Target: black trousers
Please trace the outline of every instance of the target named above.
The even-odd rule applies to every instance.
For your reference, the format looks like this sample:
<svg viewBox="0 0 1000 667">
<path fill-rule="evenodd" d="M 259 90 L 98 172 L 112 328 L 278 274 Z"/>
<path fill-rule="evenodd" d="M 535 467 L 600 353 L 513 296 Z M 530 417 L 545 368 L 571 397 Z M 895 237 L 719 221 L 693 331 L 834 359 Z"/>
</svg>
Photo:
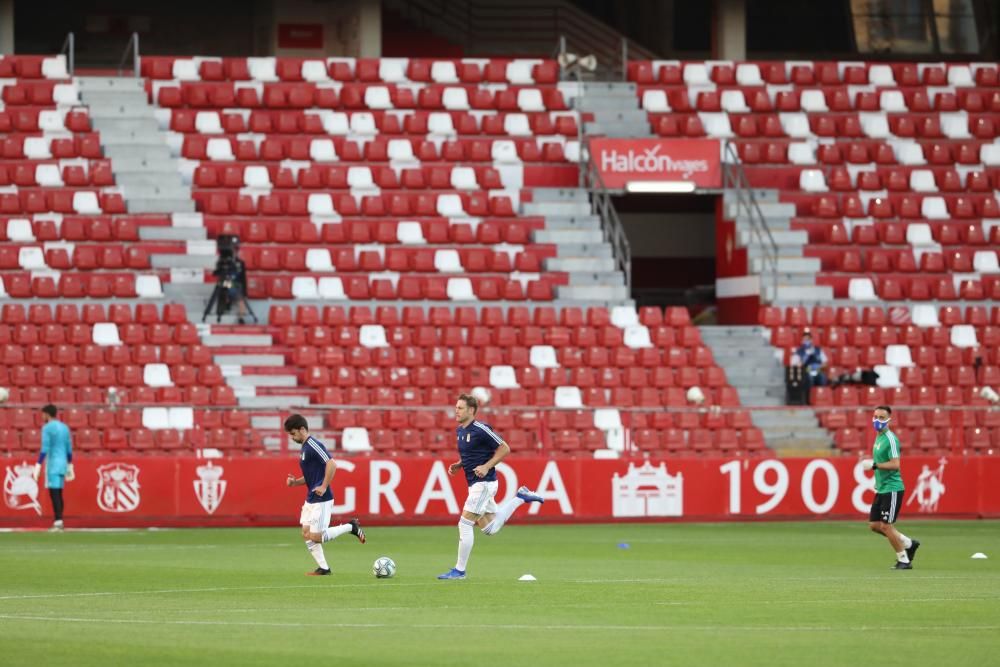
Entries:
<svg viewBox="0 0 1000 667">
<path fill-rule="evenodd" d="M 64 505 L 63 494 L 63 488 L 50 488 L 49 492 L 55 516 L 55 521 L 61 521 L 63 518 Z"/>
</svg>

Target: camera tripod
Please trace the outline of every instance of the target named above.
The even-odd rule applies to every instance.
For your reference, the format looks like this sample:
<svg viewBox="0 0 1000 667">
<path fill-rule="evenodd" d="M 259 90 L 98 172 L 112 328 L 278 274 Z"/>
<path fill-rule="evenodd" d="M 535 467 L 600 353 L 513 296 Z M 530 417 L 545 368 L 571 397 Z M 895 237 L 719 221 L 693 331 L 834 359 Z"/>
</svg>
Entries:
<svg viewBox="0 0 1000 667">
<path fill-rule="evenodd" d="M 213 305 L 216 309 L 217 323 L 221 321 L 221 317 L 229 312 L 232 307 L 242 302 L 246 308 L 247 313 L 252 317 L 255 324 L 258 323 L 258 319 L 244 293 L 242 289 L 238 290 L 238 295 L 235 300 L 230 300 L 229 292 L 230 290 L 224 287 L 222 282 L 216 282 L 214 289 L 203 314 L 202 323 L 206 320 L 212 310 Z"/>
</svg>

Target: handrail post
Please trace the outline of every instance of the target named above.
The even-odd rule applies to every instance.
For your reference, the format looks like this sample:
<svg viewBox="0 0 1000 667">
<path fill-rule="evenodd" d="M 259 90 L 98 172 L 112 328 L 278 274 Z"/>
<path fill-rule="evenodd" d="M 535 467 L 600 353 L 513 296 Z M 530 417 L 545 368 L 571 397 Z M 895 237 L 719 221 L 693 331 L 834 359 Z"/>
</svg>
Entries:
<svg viewBox="0 0 1000 667">
<path fill-rule="evenodd" d="M 70 31 L 67 35 L 59 54 L 66 53 L 67 55 L 68 71 L 71 76 L 74 74 L 75 66 L 75 34 Z"/>
<path fill-rule="evenodd" d="M 623 36 L 621 40 L 622 44 L 622 62 L 621 81 L 627 81 L 628 50 L 628 42 L 627 37 Z"/>
<path fill-rule="evenodd" d="M 133 44 L 133 57 L 134 77 L 137 78 L 140 76 L 140 65 L 139 42 L 139 37 L 137 32 L 133 32 L 132 36 Z"/>
</svg>

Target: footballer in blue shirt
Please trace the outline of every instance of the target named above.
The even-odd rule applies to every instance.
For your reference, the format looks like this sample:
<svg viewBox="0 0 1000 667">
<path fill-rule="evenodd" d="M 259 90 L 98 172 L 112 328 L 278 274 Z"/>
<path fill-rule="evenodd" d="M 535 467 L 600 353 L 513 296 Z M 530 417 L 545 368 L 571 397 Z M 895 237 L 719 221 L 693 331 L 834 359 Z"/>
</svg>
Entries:
<svg viewBox="0 0 1000 667">
<path fill-rule="evenodd" d="M 485 423 L 475 420 L 479 402 L 473 395 L 461 394 L 458 398 L 455 407 L 455 418 L 458 423 L 456 431 L 459 460 L 448 467 L 449 476 L 463 470 L 469 487 L 469 493 L 458 524 L 459 536 L 458 558 L 455 567 L 437 577 L 442 580 L 465 579 L 467 563 L 474 545 L 474 527 L 478 525 L 485 535 L 493 535 L 499 532 L 517 508 L 527 502 L 545 502 L 542 497 L 522 485 L 514 496 L 497 506 L 494 498 L 498 488 L 495 466 L 501 462 L 510 452 L 510 446 Z"/>
<path fill-rule="evenodd" d="M 74 480 L 74 472 L 72 460 L 72 439 L 68 426 L 56 418 L 57 414 L 57 407 L 49 403 L 41 409 L 44 424 L 41 433 L 41 450 L 32 475 L 37 482 L 44 462 L 46 483 L 54 511 L 54 523 L 50 530 L 56 532 L 63 531 L 64 500 L 63 496 L 64 482 Z"/>
<path fill-rule="evenodd" d="M 303 476 L 287 475 L 286 486 L 307 486 L 307 493 L 300 517 L 302 533 L 306 546 L 318 566 L 308 576 L 323 576 L 332 574 L 324 554 L 323 544 L 347 533 L 354 534 L 363 545 L 367 539 L 357 519 L 335 526 L 330 525 L 333 502 L 331 483 L 337 467 L 323 443 L 309 433 L 308 424 L 303 415 L 293 414 L 284 421 L 284 429 L 294 443 L 301 445 L 299 464 Z"/>
</svg>

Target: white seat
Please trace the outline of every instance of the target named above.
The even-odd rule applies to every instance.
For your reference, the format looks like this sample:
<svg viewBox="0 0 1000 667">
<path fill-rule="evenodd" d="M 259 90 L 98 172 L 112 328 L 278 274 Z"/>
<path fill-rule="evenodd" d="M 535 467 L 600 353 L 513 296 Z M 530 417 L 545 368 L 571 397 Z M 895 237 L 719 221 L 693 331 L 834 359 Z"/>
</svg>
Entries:
<svg viewBox="0 0 1000 667">
<path fill-rule="evenodd" d="M 794 142 L 789 144 L 788 151 L 789 162 L 798 165 L 804 165 L 815 164 L 817 163 L 815 148 L 810 142 Z"/>
<path fill-rule="evenodd" d="M 359 341 L 360 345 L 366 348 L 381 348 L 388 347 L 388 344 L 384 327 L 379 324 L 366 324 L 361 326 L 359 333 Z"/>
<path fill-rule="evenodd" d="M 809 192 L 826 192 L 828 190 L 823 171 L 818 169 L 804 169 L 800 172 L 799 185 L 800 189 Z"/>
<path fill-rule="evenodd" d="M 940 113 L 940 123 L 942 134 L 951 139 L 967 139 L 972 137 L 968 125 L 968 115 L 964 112 L 955 112 L 951 113 Z"/>
<path fill-rule="evenodd" d="M 169 428 L 180 430 L 188 430 L 194 428 L 194 417 L 193 408 L 184 406 L 168 407 L 168 416 Z"/>
<path fill-rule="evenodd" d="M 666 92 L 662 90 L 647 90 L 643 92 L 642 101 L 642 108 L 648 112 L 657 113 L 665 113 L 671 110 L 667 97 Z"/>
<path fill-rule="evenodd" d="M 439 272 L 459 273 L 463 271 L 463 267 L 461 261 L 458 251 L 454 249 L 440 249 L 435 251 L 434 258 L 434 263 L 435 269 Z"/>
<path fill-rule="evenodd" d="M 971 325 L 955 325 L 951 327 L 950 338 L 951 345 L 961 348 L 971 348 L 979 346 L 977 337 L 975 327 Z"/>
<path fill-rule="evenodd" d="M 950 216 L 944 199 L 939 196 L 930 196 L 923 199 L 921 205 L 921 212 L 923 217 L 929 219 L 948 219 Z"/>
<path fill-rule="evenodd" d="M 921 165 L 926 164 L 922 147 L 914 141 L 906 141 L 904 142 L 898 142 L 893 146 L 896 159 L 901 165 Z"/>
<path fill-rule="evenodd" d="M 331 112 L 321 114 L 322 123 L 325 133 L 332 135 L 339 136 L 348 134 L 350 130 L 350 123 L 348 115 L 342 112 Z"/>
<path fill-rule="evenodd" d="M 379 76 L 382 81 L 388 83 L 397 83 L 407 81 L 406 70 L 409 59 L 403 58 L 382 58 L 379 62 Z"/>
<path fill-rule="evenodd" d="M 319 298 L 316 279 L 309 276 L 298 276 L 293 278 L 291 288 L 293 298 L 298 299 L 315 299 Z"/>
<path fill-rule="evenodd" d="M 989 274 L 1000 273 L 1000 266 L 998 262 L 997 252 L 993 250 L 983 250 L 974 252 L 973 265 L 975 271 L 981 274 Z"/>
<path fill-rule="evenodd" d="M 638 314 L 634 306 L 615 306 L 611 309 L 610 318 L 612 325 L 623 329 L 627 327 L 639 324 Z"/>
<path fill-rule="evenodd" d="M 750 110 L 746 102 L 743 91 L 737 90 L 726 90 L 721 93 L 720 102 L 721 108 L 728 113 L 748 113 Z"/>
<path fill-rule="evenodd" d="M 432 135 L 454 135 L 456 134 L 450 113 L 442 112 L 433 112 L 428 115 L 428 133 Z"/>
<path fill-rule="evenodd" d="M 31 271 L 42 270 L 48 268 L 45 259 L 44 253 L 42 247 L 21 247 L 18 252 L 18 263 L 22 269 Z"/>
<path fill-rule="evenodd" d="M 450 176 L 451 186 L 458 190 L 478 190 L 479 186 L 476 177 L 475 170 L 471 167 L 454 167 L 451 172 Z"/>
<path fill-rule="evenodd" d="M 850 299 L 856 301 L 875 301 L 877 298 L 872 281 L 868 278 L 851 278 L 849 282 L 848 294 Z"/>
<path fill-rule="evenodd" d="M 437 210 L 439 215 L 450 218 L 457 217 L 465 217 L 465 212 L 462 203 L 461 197 L 457 194 L 450 193 L 439 195 L 437 201 Z"/>
<path fill-rule="evenodd" d="M 348 186 L 353 190 L 368 190 L 375 189 L 375 185 L 370 168 L 366 166 L 353 166 L 348 169 L 347 178 Z"/>
<path fill-rule="evenodd" d="M 887 388 L 896 388 L 901 386 L 899 372 L 897 366 L 885 365 L 875 365 L 874 370 L 878 376 L 876 383 L 878 387 Z"/>
<path fill-rule="evenodd" d="M 491 157 L 494 162 L 498 164 L 521 164 L 521 160 L 517 152 L 514 142 L 510 140 L 496 140 L 492 143 L 491 150 Z"/>
<path fill-rule="evenodd" d="M 373 114 L 366 112 L 358 112 L 350 115 L 350 124 L 351 132 L 361 135 L 372 136 L 378 134 L 378 131 Z"/>
<path fill-rule="evenodd" d="M 79 89 L 75 83 L 69 84 L 56 84 L 53 88 L 53 101 L 58 105 L 77 105 L 81 104 Z"/>
<path fill-rule="evenodd" d="M 614 428 L 622 428 L 622 423 L 620 413 L 618 409 L 614 408 L 599 408 L 594 411 L 593 418 L 594 427 L 600 430 L 605 431 Z"/>
<path fill-rule="evenodd" d="M 918 304 L 913 306 L 911 313 L 911 321 L 916 327 L 927 328 L 936 327 L 940 326 L 940 322 L 937 307 L 927 304 Z"/>
<path fill-rule="evenodd" d="M 368 86 L 365 90 L 364 96 L 365 106 L 370 109 L 379 110 L 391 109 L 393 106 L 388 88 L 384 86 L 379 86 Z"/>
<path fill-rule="evenodd" d="M 56 56 L 43 59 L 41 68 L 43 77 L 47 79 L 66 79 L 70 78 L 67 68 L 65 55 L 58 55 Z"/>
<path fill-rule="evenodd" d="M 173 386 L 168 366 L 162 363 L 152 363 L 144 365 L 143 378 L 144 384 L 151 387 L 168 387 Z"/>
<path fill-rule="evenodd" d="M 307 208 L 310 215 L 330 216 L 336 214 L 333 204 L 331 195 L 324 193 L 313 193 L 309 195 L 307 202 Z"/>
<path fill-rule="evenodd" d="M 975 85 L 971 70 L 968 65 L 956 65 L 954 64 L 949 66 L 947 73 L 947 78 L 949 86 L 962 87 L 970 87 Z"/>
<path fill-rule="evenodd" d="M 802 91 L 800 99 L 800 106 L 802 110 L 810 113 L 819 112 L 826 112 L 829 110 L 823 90 L 809 89 Z"/>
<path fill-rule="evenodd" d="M 996 166 L 1000 165 L 1000 145 L 994 144 L 983 144 L 980 149 L 980 154 L 979 156 L 980 162 L 987 166 Z"/>
<path fill-rule="evenodd" d="M 313 272 L 330 272 L 334 270 L 329 250 L 325 248 L 311 248 L 307 250 L 305 262 L 308 269 Z"/>
<path fill-rule="evenodd" d="M 252 165 L 246 167 L 244 171 L 244 183 L 246 187 L 270 189 L 272 186 L 268 169 L 264 166 L 260 165 Z"/>
<path fill-rule="evenodd" d="M 163 294 L 162 285 L 159 277 L 155 275 L 141 275 L 136 277 L 135 287 L 136 293 L 139 298 L 163 298 Z"/>
<path fill-rule="evenodd" d="M 143 428 L 150 430 L 164 430 L 169 428 L 169 410 L 165 407 L 145 407 L 142 411 L 142 422 Z"/>
<path fill-rule="evenodd" d="M 457 301 L 469 301 L 476 300 L 473 290 L 470 278 L 460 277 L 462 278 L 452 278 L 448 279 L 447 288 L 447 295 L 450 300 Z"/>
<path fill-rule="evenodd" d="M 514 113 L 508 113 L 504 118 L 504 129 L 506 134 L 512 136 L 529 136 L 533 134 L 527 117 L 524 113 Z"/>
<path fill-rule="evenodd" d="M 894 86 L 895 82 L 893 71 L 889 65 L 870 65 L 868 72 L 869 84 L 879 87 Z"/>
<path fill-rule="evenodd" d="M 329 139 L 313 139 L 310 143 L 310 159 L 317 162 L 328 162 L 337 161 L 338 159 L 334 142 Z"/>
<path fill-rule="evenodd" d="M 744 63 L 737 65 L 735 74 L 738 85 L 743 86 L 764 86 L 759 67 L 755 64 Z"/>
<path fill-rule="evenodd" d="M 586 151 L 581 151 L 581 142 L 578 140 L 569 140 L 565 142 L 564 149 L 564 156 L 567 161 L 573 163 L 580 163 Z"/>
<path fill-rule="evenodd" d="M 318 297 L 325 300 L 345 300 L 346 297 L 340 277 L 321 277 L 318 282 Z"/>
<path fill-rule="evenodd" d="M 932 236 L 930 225 L 926 223 L 910 223 L 906 229 L 906 239 L 908 245 L 917 246 L 935 246 L 937 245 Z"/>
<path fill-rule="evenodd" d="M 889 138 L 890 134 L 887 118 L 883 112 L 863 112 L 859 114 L 859 119 L 862 130 L 867 137 L 880 139 Z"/>
<path fill-rule="evenodd" d="M 24 138 L 23 149 L 24 154 L 27 159 L 50 159 L 52 156 L 50 148 L 50 138 L 46 136 L 37 137 L 33 136 Z"/>
<path fill-rule="evenodd" d="M 273 57 L 247 57 L 247 69 L 252 79 L 262 82 L 274 82 L 279 81 L 276 72 L 276 59 Z"/>
<path fill-rule="evenodd" d="M 901 113 L 909 111 L 901 91 L 897 90 L 887 90 L 881 92 L 879 96 L 879 102 L 881 110 L 888 113 Z"/>
<path fill-rule="evenodd" d="M 908 345 L 895 344 L 895 345 L 887 345 L 885 353 L 886 364 L 897 368 L 910 367 L 914 365 L 912 358 L 910 349 Z"/>
<path fill-rule="evenodd" d="M 32 224 L 30 220 L 21 218 L 8 219 L 6 232 L 8 239 L 12 242 L 28 242 L 36 240 L 33 233 Z"/>
<path fill-rule="evenodd" d="M 511 83 L 517 85 L 530 85 L 535 83 L 533 75 L 533 68 L 541 61 L 535 60 L 520 60 L 512 60 L 507 66 L 505 72 L 507 80 Z"/>
<path fill-rule="evenodd" d="M 391 162 L 415 162 L 416 160 L 413 151 L 413 147 L 411 141 L 407 139 L 390 139 L 387 145 L 387 156 Z"/>
<path fill-rule="evenodd" d="M 73 193 L 73 207 L 76 212 L 82 214 L 98 214 L 102 212 L 96 192 L 78 191 Z"/>
<path fill-rule="evenodd" d="M 554 403 L 556 407 L 563 408 L 576 408 L 578 409 L 583 407 L 582 396 L 581 390 L 575 386 L 560 386 L 555 389 L 554 396 Z"/>
<path fill-rule="evenodd" d="M 54 164 L 41 164 L 35 167 L 35 179 L 39 186 L 47 187 L 60 186 L 64 184 L 59 166 Z"/>
<path fill-rule="evenodd" d="M 706 86 L 713 85 L 710 79 L 708 67 L 704 64 L 698 63 L 690 63 L 684 66 L 683 73 L 683 80 L 687 86 Z"/>
<path fill-rule="evenodd" d="M 431 66 L 431 79 L 435 82 L 440 84 L 459 83 L 456 66 L 452 61 L 434 61 Z"/>
<path fill-rule="evenodd" d="M 779 121 L 786 135 L 793 138 L 807 138 L 813 136 L 806 114 L 794 112 L 784 112 L 779 114 Z"/>
<path fill-rule="evenodd" d="M 300 72 L 303 79 L 308 82 L 321 82 L 330 81 L 329 77 L 326 62 L 321 60 L 307 60 L 302 63 Z"/>
<path fill-rule="evenodd" d="M 932 170 L 923 169 L 916 169 L 910 172 L 910 189 L 919 192 L 937 192 L 938 190 Z"/>
<path fill-rule="evenodd" d="M 93 324 L 92 335 L 92 340 L 95 345 L 108 347 L 122 345 L 117 324 L 110 322 L 101 322 Z"/>
<path fill-rule="evenodd" d="M 625 346 L 631 349 L 640 349 L 653 347 L 648 327 L 638 324 L 637 325 L 629 326 L 624 329 L 623 336 L 623 341 Z"/>
<path fill-rule="evenodd" d="M 722 138 L 726 138 L 734 136 L 731 126 L 728 113 L 716 112 L 702 112 L 698 114 L 707 135 L 713 137 Z"/>
<path fill-rule="evenodd" d="M 204 134 L 220 134 L 223 130 L 221 124 L 220 118 L 218 113 L 213 111 L 200 111 L 196 113 L 195 122 L 195 127 L 198 132 Z"/>
<path fill-rule="evenodd" d="M 38 124 L 40 129 L 45 132 L 66 132 L 65 122 L 66 110 L 62 109 L 49 109 L 40 111 L 38 117 Z"/>
<path fill-rule="evenodd" d="M 539 369 L 554 368 L 560 367 L 554 347 L 550 345 L 535 345 L 530 348 L 529 359 L 529 363 L 534 367 Z"/>
<path fill-rule="evenodd" d="M 519 384 L 516 378 L 515 372 L 513 367 L 508 365 L 491 366 L 489 373 L 489 381 L 491 386 L 498 389 L 508 389 L 519 388 Z"/>
<path fill-rule="evenodd" d="M 363 427 L 345 427 L 342 432 L 341 447 L 346 452 L 360 452 L 369 451 L 372 449 L 369 438 L 368 430 Z"/>
<path fill-rule="evenodd" d="M 470 107 L 466 90 L 460 87 L 449 87 L 443 90 L 442 99 L 442 104 L 445 109 L 452 110 L 468 110 Z"/>
<path fill-rule="evenodd" d="M 233 161 L 235 158 L 230 140 L 226 138 L 215 137 L 208 140 L 206 148 L 206 154 L 209 160 L 216 161 Z"/>
<path fill-rule="evenodd" d="M 423 235 L 421 223 L 413 221 L 400 221 L 397 226 L 397 240 L 402 244 L 409 244 L 413 245 L 426 244 L 426 240 Z"/>
<path fill-rule="evenodd" d="M 540 90 L 532 88 L 526 89 L 520 89 L 517 94 L 517 103 L 522 112 L 543 112 L 547 110 Z"/>
</svg>

